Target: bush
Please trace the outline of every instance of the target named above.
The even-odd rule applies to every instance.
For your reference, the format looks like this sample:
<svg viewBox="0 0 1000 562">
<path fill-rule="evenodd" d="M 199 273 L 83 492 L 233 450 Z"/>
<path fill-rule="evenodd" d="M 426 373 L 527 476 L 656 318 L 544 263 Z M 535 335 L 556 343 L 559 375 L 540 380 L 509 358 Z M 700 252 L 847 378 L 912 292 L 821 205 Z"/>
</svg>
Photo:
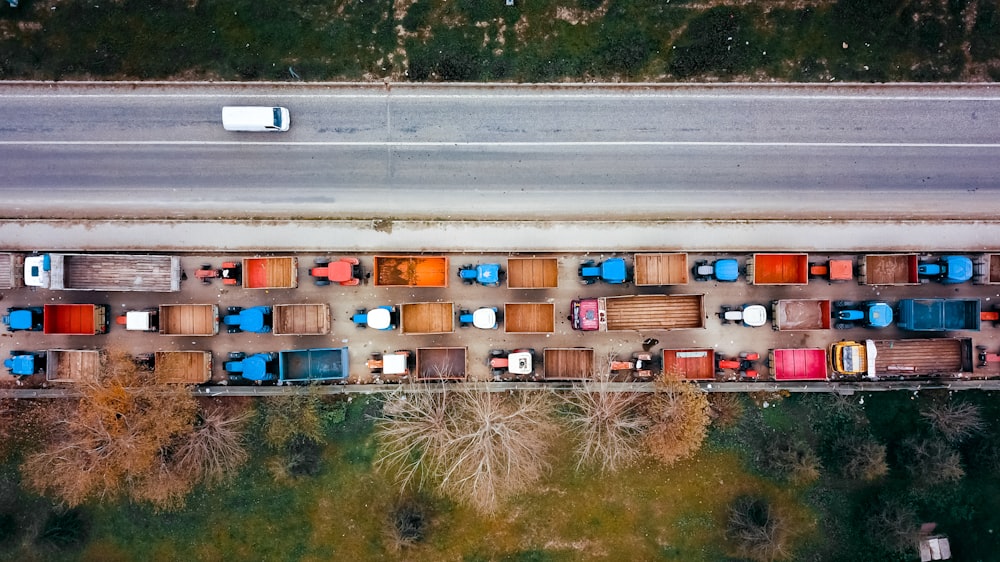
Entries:
<svg viewBox="0 0 1000 562">
<path fill-rule="evenodd" d="M 410 32 L 414 32 L 428 24 L 429 17 L 432 9 L 431 0 L 418 0 L 410 5 L 402 21 L 402 25 L 404 29 Z"/>
<path fill-rule="evenodd" d="M 87 541 L 90 533 L 90 519 L 79 509 L 56 510 L 50 513 L 36 538 L 36 544 L 49 546 L 62 551 L 78 549 Z"/>
<path fill-rule="evenodd" d="M 673 377 L 659 377 L 655 383 L 655 392 L 644 401 L 644 415 L 651 421 L 645 436 L 646 448 L 653 457 L 668 465 L 691 456 L 699 450 L 704 440 L 710 420 L 707 394 L 695 385 Z"/>
<path fill-rule="evenodd" d="M 739 496 L 731 503 L 728 510 L 726 537 L 735 543 L 736 550 L 739 556 L 763 562 L 788 558 L 789 528 L 785 519 L 777 512 L 766 498 L 755 496 Z"/>
<path fill-rule="evenodd" d="M 718 392 L 709 394 L 708 398 L 711 416 L 713 425 L 721 429 L 727 429 L 736 426 L 743 417 L 745 410 L 743 399 L 739 393 L 729 393 Z"/>
<path fill-rule="evenodd" d="M 394 505 L 390 514 L 389 536 L 391 548 L 397 551 L 423 541 L 430 523 L 430 509 L 416 497 L 406 497 Z"/>
<path fill-rule="evenodd" d="M 777 476 L 797 484 L 811 483 L 819 478 L 821 466 L 820 458 L 813 449 L 804 439 L 781 435 L 769 440 L 765 453 L 765 466 Z"/>
<path fill-rule="evenodd" d="M 839 446 L 846 461 L 842 464 L 842 473 L 845 478 L 867 482 L 875 481 L 882 478 L 888 474 L 887 450 L 885 446 L 870 439 L 852 437 L 842 441 Z"/>
</svg>

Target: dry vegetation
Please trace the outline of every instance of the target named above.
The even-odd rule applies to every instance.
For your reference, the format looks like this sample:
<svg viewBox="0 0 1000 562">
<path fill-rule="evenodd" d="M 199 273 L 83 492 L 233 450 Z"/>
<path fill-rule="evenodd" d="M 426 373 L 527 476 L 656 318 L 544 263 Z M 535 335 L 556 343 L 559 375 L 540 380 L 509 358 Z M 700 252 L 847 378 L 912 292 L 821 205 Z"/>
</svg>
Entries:
<svg viewBox="0 0 1000 562">
<path fill-rule="evenodd" d="M 920 414 L 939 432 L 950 442 L 960 442 L 982 430 L 985 426 L 979 406 L 965 402 L 953 402 L 949 401 L 931 405 Z"/>
<path fill-rule="evenodd" d="M 756 561 L 763 562 L 786 559 L 790 556 L 788 545 L 790 537 L 790 528 L 785 519 L 764 497 L 742 496 L 735 499 L 728 509 L 727 536 L 735 545 L 738 556 Z"/>
<path fill-rule="evenodd" d="M 650 419 L 650 425 L 644 439 L 647 450 L 653 457 L 668 465 L 691 456 L 700 448 L 705 437 L 710 420 L 708 399 L 706 393 L 696 386 L 674 377 L 662 376 L 655 380 L 655 391 L 644 401 L 644 415 Z"/>
<path fill-rule="evenodd" d="M 871 482 L 881 479 L 888 474 L 889 469 L 886 446 L 871 440 L 856 438 L 847 438 L 840 444 L 848 461 L 842 467 L 843 477 L 850 479 Z"/>
<path fill-rule="evenodd" d="M 502 500 L 526 489 L 540 478 L 548 466 L 547 456 L 557 427 L 553 419 L 553 400 L 551 394 L 534 392 L 492 393 L 474 386 L 464 386 L 457 390 L 441 388 L 440 392 L 402 392 L 389 398 L 380 418 L 376 422 L 376 430 L 381 446 L 377 464 L 395 477 L 405 487 L 416 479 L 431 481 L 444 493 L 486 514 L 494 513 Z"/>
<path fill-rule="evenodd" d="M 578 457 L 577 468 L 590 464 L 597 464 L 602 471 L 613 472 L 631 465 L 642 455 L 642 437 L 652 421 L 645 414 L 645 395 L 634 392 L 620 392 L 612 389 L 609 376 L 601 375 L 561 396 L 570 407 L 566 420 L 577 439 L 576 453 Z"/>
<path fill-rule="evenodd" d="M 43 448 L 27 457 L 22 470 L 28 485 L 38 491 L 50 493 L 70 507 L 92 499 L 145 501 L 160 509 L 173 509 L 182 506 L 187 493 L 204 478 L 217 482 L 247 459 L 241 440 L 241 419 L 224 416 L 221 410 L 213 410 L 199 417 L 197 402 L 185 386 L 158 384 L 150 372 L 140 370 L 130 356 L 122 351 L 111 351 L 102 359 L 102 371 L 96 379 L 81 381 L 79 388 L 83 395 L 79 402 L 50 409 L 51 438 Z"/>
</svg>

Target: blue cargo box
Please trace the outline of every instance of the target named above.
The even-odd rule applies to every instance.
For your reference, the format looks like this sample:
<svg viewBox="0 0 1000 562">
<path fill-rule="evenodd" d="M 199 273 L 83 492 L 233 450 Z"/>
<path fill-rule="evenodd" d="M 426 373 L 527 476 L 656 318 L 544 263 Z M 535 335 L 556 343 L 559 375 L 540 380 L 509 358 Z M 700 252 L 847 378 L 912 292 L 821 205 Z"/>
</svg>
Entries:
<svg viewBox="0 0 1000 562">
<path fill-rule="evenodd" d="M 348 347 L 336 348 L 279 351 L 279 377 L 278 384 L 284 384 L 300 382 L 347 380 L 349 374 Z"/>
<path fill-rule="evenodd" d="M 933 299 L 904 299 L 899 302 L 899 318 L 898 325 L 900 329 L 914 331 L 980 331 L 980 320 L 981 304 L 979 299 Z"/>
</svg>

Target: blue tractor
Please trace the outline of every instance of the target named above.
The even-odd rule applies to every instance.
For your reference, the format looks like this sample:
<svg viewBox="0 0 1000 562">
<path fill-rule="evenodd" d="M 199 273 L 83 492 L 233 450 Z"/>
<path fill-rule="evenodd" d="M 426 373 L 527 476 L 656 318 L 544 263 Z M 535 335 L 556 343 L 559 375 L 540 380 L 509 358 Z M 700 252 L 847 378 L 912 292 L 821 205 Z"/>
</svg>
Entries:
<svg viewBox="0 0 1000 562">
<path fill-rule="evenodd" d="M 714 261 L 710 264 L 708 260 L 697 260 L 692 270 L 693 276 L 696 281 L 705 281 L 716 280 L 722 282 L 734 282 L 738 280 L 740 273 L 739 265 L 737 259 L 727 258 Z"/>
<path fill-rule="evenodd" d="M 271 382 L 278 380 L 278 373 L 277 354 L 272 352 L 264 353 L 258 353 L 248 356 L 242 352 L 230 352 L 229 360 L 224 363 L 224 369 L 231 379 L 235 381 L 242 379 L 256 383 Z"/>
<path fill-rule="evenodd" d="M 227 308 L 227 315 L 223 317 L 223 323 L 226 327 L 229 333 L 249 332 L 254 333 L 270 333 L 272 330 L 272 307 L 268 306 L 260 306 L 245 309 L 237 306 Z"/>
<path fill-rule="evenodd" d="M 369 327 L 379 330 L 392 330 L 396 329 L 398 318 L 396 307 L 389 305 L 384 305 L 370 310 L 364 309 L 359 309 L 352 316 L 352 320 L 358 328 L 365 328 Z"/>
<path fill-rule="evenodd" d="M 458 272 L 459 278 L 466 284 L 470 285 L 476 283 L 481 285 L 494 287 L 499 286 L 504 272 L 498 263 L 490 263 L 475 265 L 469 264 L 460 268 Z"/>
<path fill-rule="evenodd" d="M 622 258 L 610 258 L 602 262 L 598 263 L 593 260 L 588 260 L 582 263 L 578 271 L 582 284 L 589 285 L 595 283 L 599 280 L 612 284 L 623 284 L 629 280 L 628 272 L 625 260 Z"/>
<path fill-rule="evenodd" d="M 12 376 L 25 377 L 44 372 L 46 361 L 46 353 L 42 351 L 35 352 L 17 351 L 10 352 L 10 357 L 4 360 L 4 365 Z"/>
<path fill-rule="evenodd" d="M 885 302 L 873 301 L 868 301 L 861 303 L 855 303 L 847 301 L 835 301 L 833 311 L 834 327 L 838 329 L 849 329 L 861 326 L 868 328 L 884 328 L 890 326 L 894 320 L 892 307 Z"/>
<path fill-rule="evenodd" d="M 957 284 L 969 281 L 973 275 L 973 263 L 969 257 L 954 255 L 946 255 L 933 262 L 919 263 L 918 268 L 918 274 L 923 282 L 933 280 L 943 284 Z"/>
<path fill-rule="evenodd" d="M 2 317 L 3 323 L 7 326 L 10 331 L 43 331 L 43 307 L 16 307 L 7 309 L 7 314 Z"/>
</svg>

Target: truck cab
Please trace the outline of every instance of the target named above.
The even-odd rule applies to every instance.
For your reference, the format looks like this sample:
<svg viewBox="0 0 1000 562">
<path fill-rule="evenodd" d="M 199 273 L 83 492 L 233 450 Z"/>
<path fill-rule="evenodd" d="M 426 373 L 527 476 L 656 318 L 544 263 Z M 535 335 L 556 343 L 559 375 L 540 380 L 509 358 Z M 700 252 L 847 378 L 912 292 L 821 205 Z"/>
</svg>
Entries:
<svg viewBox="0 0 1000 562">
<path fill-rule="evenodd" d="M 864 344 L 853 341 L 843 341 L 833 344 L 831 350 L 831 357 L 833 369 L 837 374 L 844 376 L 863 376 L 875 372 L 874 361 L 877 354 L 872 341 L 868 340 Z"/>
<path fill-rule="evenodd" d="M 25 257 L 24 262 L 24 282 L 25 286 L 36 288 L 48 288 L 50 284 L 50 268 L 51 270 L 50 258 L 47 253 L 42 255 L 33 255 Z"/>
<path fill-rule="evenodd" d="M 139 311 L 129 311 L 124 315 L 118 316 L 116 320 L 116 324 L 123 325 L 129 331 L 139 331 L 154 332 L 158 331 L 158 310 L 141 310 Z"/>
<path fill-rule="evenodd" d="M 973 275 L 973 263 L 969 257 L 955 255 L 946 255 L 933 262 L 921 262 L 918 266 L 918 274 L 923 282 L 933 280 L 943 284 L 954 284 L 963 283 L 970 280 Z"/>
</svg>

